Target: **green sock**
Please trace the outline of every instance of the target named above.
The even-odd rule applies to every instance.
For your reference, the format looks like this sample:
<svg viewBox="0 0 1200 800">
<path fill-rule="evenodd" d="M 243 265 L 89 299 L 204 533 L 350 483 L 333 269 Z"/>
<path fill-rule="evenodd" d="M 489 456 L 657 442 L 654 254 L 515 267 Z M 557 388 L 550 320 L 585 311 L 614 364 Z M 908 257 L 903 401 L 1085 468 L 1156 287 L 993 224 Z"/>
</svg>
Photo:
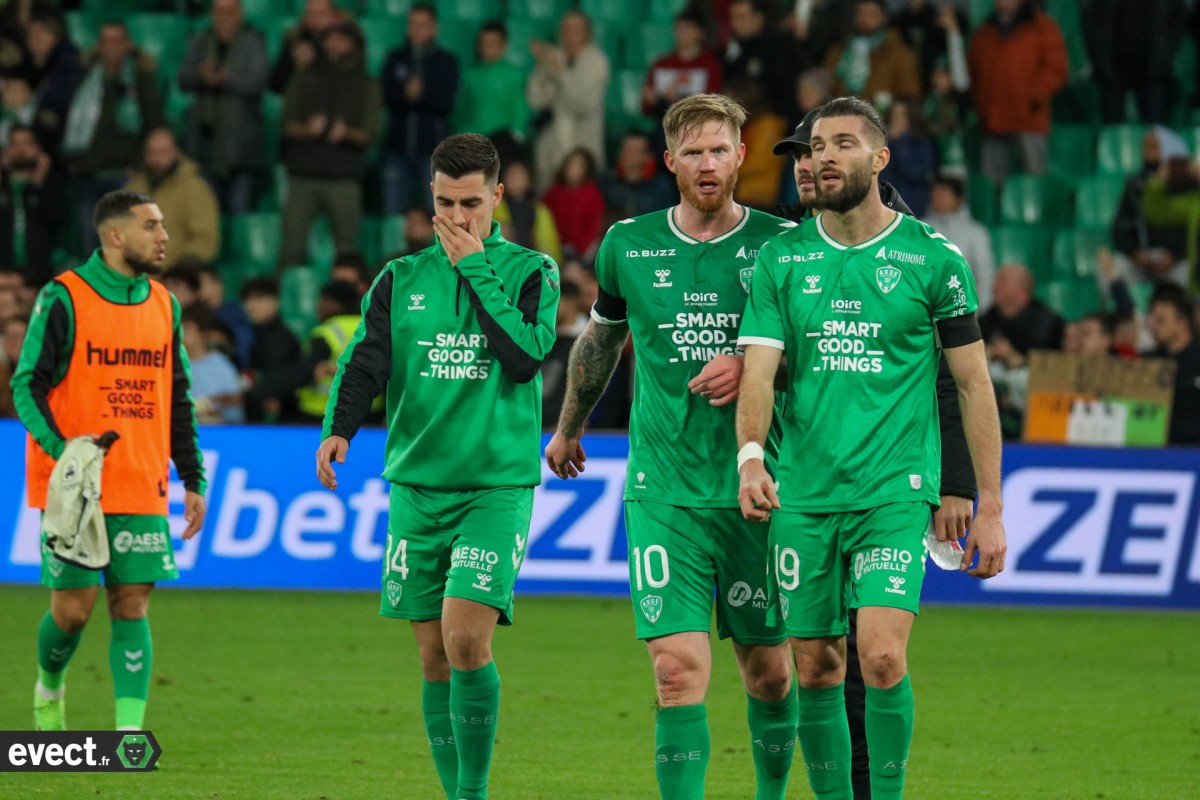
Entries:
<svg viewBox="0 0 1200 800">
<path fill-rule="evenodd" d="M 844 682 L 836 686 L 822 689 L 808 689 L 801 687 L 798 693 L 798 736 L 807 770 L 810 785 L 817 800 L 852 800 L 851 768 L 852 762 L 852 750 L 848 723 L 845 709 Z"/>
<path fill-rule="evenodd" d="M 865 730 L 870 754 L 870 774 L 873 800 L 901 800 L 914 725 L 914 699 L 909 676 L 905 676 L 897 685 L 886 690 L 866 686 Z"/>
<path fill-rule="evenodd" d="M 113 620 L 109 657 L 113 678 L 116 701 L 116 729 L 143 729 L 144 714 L 150 681 L 150 674 L 152 663 L 152 644 L 150 627 L 147 618 L 138 620 Z"/>
<path fill-rule="evenodd" d="M 38 654 L 38 681 L 44 689 L 54 692 L 62 688 L 67 666 L 81 639 L 82 633 L 67 633 L 61 630 L 54 621 L 51 612 L 47 611 L 39 624 L 37 644 Z"/>
<path fill-rule="evenodd" d="M 656 774 L 662 800 L 701 800 L 704 796 L 706 772 L 710 754 L 710 736 L 705 705 L 695 705 L 659 708 L 656 715 Z"/>
<path fill-rule="evenodd" d="M 786 698 L 774 702 L 762 701 L 747 695 L 747 717 L 751 734 L 757 788 L 755 800 L 784 800 L 794 751 L 798 718 L 796 685 L 794 681 Z"/>
<path fill-rule="evenodd" d="M 494 661 L 481 668 L 469 671 L 451 670 L 449 707 L 452 730 L 456 744 L 458 764 L 456 800 L 486 800 L 490 767 L 496 734 L 501 688 L 500 679 Z"/>
<path fill-rule="evenodd" d="M 458 756 L 451 722 L 450 711 L 451 682 L 438 682 L 424 681 L 422 689 L 422 701 L 421 706 L 434 764 L 448 800 L 459 800 L 456 796 L 458 765 Z"/>
</svg>

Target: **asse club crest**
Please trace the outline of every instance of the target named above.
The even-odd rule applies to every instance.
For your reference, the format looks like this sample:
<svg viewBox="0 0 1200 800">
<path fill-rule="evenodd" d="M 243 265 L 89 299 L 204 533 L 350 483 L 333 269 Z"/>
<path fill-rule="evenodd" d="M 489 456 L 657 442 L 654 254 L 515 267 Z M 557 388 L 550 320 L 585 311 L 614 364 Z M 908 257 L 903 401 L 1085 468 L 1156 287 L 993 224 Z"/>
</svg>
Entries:
<svg viewBox="0 0 1200 800">
<path fill-rule="evenodd" d="M 661 597 L 654 595 L 648 595 L 641 600 L 640 605 L 642 612 L 650 623 L 655 623 L 659 617 L 661 613 L 663 602 Z"/>
<path fill-rule="evenodd" d="M 401 584 L 393 580 L 389 580 L 386 585 L 386 590 L 389 602 L 394 607 L 398 606 L 402 595 L 403 588 Z"/>
<path fill-rule="evenodd" d="M 902 270 L 890 265 L 886 265 L 876 269 L 876 281 L 878 286 L 883 293 L 887 294 L 896 288 L 902 276 Z"/>
<path fill-rule="evenodd" d="M 739 280 L 744 291 L 748 294 L 750 294 L 752 277 L 754 272 L 754 266 L 751 266 L 740 269 L 739 274 Z"/>
</svg>

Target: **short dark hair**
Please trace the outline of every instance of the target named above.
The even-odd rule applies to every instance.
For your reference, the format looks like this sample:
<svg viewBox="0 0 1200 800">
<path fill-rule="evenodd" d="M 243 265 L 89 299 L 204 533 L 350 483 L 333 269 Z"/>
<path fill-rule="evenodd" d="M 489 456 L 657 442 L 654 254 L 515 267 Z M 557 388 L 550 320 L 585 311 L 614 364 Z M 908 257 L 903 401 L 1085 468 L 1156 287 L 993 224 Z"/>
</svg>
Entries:
<svg viewBox="0 0 1200 800">
<path fill-rule="evenodd" d="M 181 324 L 185 324 L 189 323 L 196 324 L 202 331 L 211 330 L 215 327 L 215 316 L 211 309 L 202 303 L 195 302 L 182 309 L 180 317 Z"/>
<path fill-rule="evenodd" d="M 174 280 L 182 282 L 193 292 L 198 292 L 200 289 L 200 272 L 197 264 L 193 262 L 185 263 L 180 262 L 162 275 L 162 281 Z"/>
<path fill-rule="evenodd" d="M 1193 324 L 1194 307 L 1184 288 L 1171 282 L 1161 282 L 1155 287 L 1147 307 L 1152 307 L 1156 305 L 1168 305 L 1174 308 L 1179 315 L 1188 323 L 1190 328 Z"/>
<path fill-rule="evenodd" d="M 498 33 L 507 41 L 509 36 L 507 27 L 503 21 L 499 20 L 490 20 L 482 25 L 478 35 L 481 36 L 486 33 Z"/>
<path fill-rule="evenodd" d="M 966 193 L 966 184 L 962 177 L 946 173 L 939 173 L 933 182 L 935 186 L 943 186 L 951 191 L 960 200 L 964 198 Z"/>
<path fill-rule="evenodd" d="M 358 310 L 360 298 L 357 288 L 353 284 L 342 281 L 332 280 L 322 286 L 319 293 L 321 297 L 331 300 L 339 306 L 343 312 L 352 313 Z"/>
<path fill-rule="evenodd" d="M 123 190 L 117 190 L 104 195 L 97 203 L 93 215 L 93 226 L 98 232 L 104 224 L 112 219 L 129 216 L 133 207 L 140 205 L 153 204 L 152 198 L 142 193 Z"/>
<path fill-rule="evenodd" d="M 436 7 L 432 3 L 424 2 L 418 2 L 411 5 L 408 13 L 423 12 L 429 15 L 435 22 L 438 18 Z"/>
<path fill-rule="evenodd" d="M 676 15 L 675 20 L 676 23 L 685 22 L 693 24 L 701 28 L 706 28 L 706 20 L 699 10 L 694 5 L 690 4 Z"/>
<path fill-rule="evenodd" d="M 332 267 L 350 267 L 360 271 L 366 271 L 366 259 L 361 253 L 354 251 L 343 251 L 337 253 L 332 263 Z"/>
<path fill-rule="evenodd" d="M 476 173 L 483 173 L 486 183 L 494 184 L 498 181 L 500 166 L 500 158 L 495 146 L 488 137 L 473 133 L 451 135 L 437 145 L 431 157 L 431 178 L 440 172 L 450 178 L 457 179 Z"/>
<path fill-rule="evenodd" d="M 280 293 L 279 282 L 275 278 L 267 277 L 260 277 L 246 280 L 242 287 L 241 296 L 243 300 L 258 296 L 266 296 L 278 298 Z"/>
<path fill-rule="evenodd" d="M 828 118 L 849 116 L 858 117 L 866 121 L 869 135 L 873 133 L 877 137 L 876 146 L 883 146 L 887 140 L 887 126 L 876 109 L 869 103 L 857 97 L 840 97 L 830 101 L 821 107 L 814 124 L 821 119 Z"/>
<path fill-rule="evenodd" d="M 60 40 L 65 38 L 65 31 L 63 23 L 53 15 L 44 13 L 39 14 L 35 13 L 29 21 L 29 25 L 40 24 L 45 26 Z"/>
</svg>

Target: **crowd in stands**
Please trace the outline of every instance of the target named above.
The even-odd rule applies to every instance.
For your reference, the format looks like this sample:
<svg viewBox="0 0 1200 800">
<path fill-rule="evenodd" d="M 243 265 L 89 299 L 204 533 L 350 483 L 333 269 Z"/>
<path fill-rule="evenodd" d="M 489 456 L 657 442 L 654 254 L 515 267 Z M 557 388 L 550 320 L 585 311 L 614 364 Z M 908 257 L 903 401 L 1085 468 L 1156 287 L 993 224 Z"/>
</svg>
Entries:
<svg viewBox="0 0 1200 800">
<path fill-rule="evenodd" d="M 1200 3 L 1173 0 L 436 0 L 5 0 L 0 15 L 0 416 L 13 414 L 7 385 L 38 288 L 96 247 L 90 211 L 101 194 L 123 186 L 147 193 L 161 206 L 169 233 L 167 284 L 180 298 L 201 417 L 210 422 L 317 420 L 333 368 L 373 275 L 386 261 L 432 243 L 429 155 L 444 136 L 465 130 L 489 135 L 502 153 L 506 196 L 496 215 L 507 238 L 551 255 L 563 268 L 560 340 L 544 369 L 547 425 L 557 416 L 570 344 L 582 329 L 597 289 L 590 265 L 604 231 L 616 220 L 667 208 L 679 200 L 675 180 L 662 163 L 661 117 L 673 101 L 696 92 L 725 92 L 748 108 L 747 151 L 735 198 L 767 212 L 796 199 L 790 165 L 770 150 L 806 113 L 839 94 L 855 94 L 877 105 L 888 121 L 892 161 L 883 174 L 916 213 L 958 245 L 974 270 L 984 332 L 1009 436 L 1020 435 L 1030 349 L 1174 358 L 1180 368 L 1171 441 L 1200 443 L 1200 351 L 1191 299 L 1200 239 L 1200 169 L 1195 164 Z M 630 353 L 591 424 L 618 427 L 628 420 Z"/>
</svg>

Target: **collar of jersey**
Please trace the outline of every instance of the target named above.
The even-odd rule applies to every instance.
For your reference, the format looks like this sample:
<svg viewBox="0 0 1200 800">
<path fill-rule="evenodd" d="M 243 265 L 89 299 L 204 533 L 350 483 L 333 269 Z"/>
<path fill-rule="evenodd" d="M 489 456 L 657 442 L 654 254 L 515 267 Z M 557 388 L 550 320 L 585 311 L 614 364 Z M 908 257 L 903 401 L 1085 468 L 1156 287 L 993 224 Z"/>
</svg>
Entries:
<svg viewBox="0 0 1200 800">
<path fill-rule="evenodd" d="M 131 278 L 119 273 L 104 262 L 100 249 L 96 249 L 91 256 L 78 270 L 79 274 L 97 293 L 110 302 L 126 304 L 143 302 L 148 296 L 150 288 L 147 276 L 139 275 Z"/>
<path fill-rule="evenodd" d="M 854 245 L 846 245 L 836 241 L 826 231 L 823 225 L 823 214 L 818 214 L 815 218 L 817 229 L 824 240 L 831 246 L 840 250 L 853 250 L 865 248 L 877 243 L 893 232 L 899 225 L 904 215 L 899 212 L 895 212 L 895 219 L 879 233 L 870 239 Z"/>
<path fill-rule="evenodd" d="M 504 243 L 505 241 L 500 232 L 500 224 L 492 219 L 490 233 L 483 241 L 485 251 Z M 435 235 L 434 249 L 439 261 L 450 263 L 439 238 Z"/>
<path fill-rule="evenodd" d="M 750 214 L 750 208 L 742 205 L 743 215 L 740 221 L 731 229 L 720 236 L 703 242 L 687 235 L 678 227 L 674 219 L 674 211 L 676 207 L 670 207 L 666 211 L 670 230 L 681 240 L 688 244 L 712 244 L 720 242 L 732 236 L 742 229 L 747 224 Z"/>
</svg>

